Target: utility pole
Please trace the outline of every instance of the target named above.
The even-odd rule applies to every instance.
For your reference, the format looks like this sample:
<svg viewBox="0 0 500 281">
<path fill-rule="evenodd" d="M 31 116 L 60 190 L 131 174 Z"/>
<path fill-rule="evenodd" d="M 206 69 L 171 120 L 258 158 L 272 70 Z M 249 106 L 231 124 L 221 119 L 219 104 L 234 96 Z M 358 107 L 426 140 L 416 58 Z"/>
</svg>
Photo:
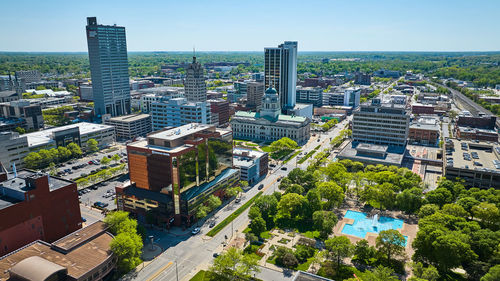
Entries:
<svg viewBox="0 0 500 281">
<path fill-rule="evenodd" d="M 231 240 L 233 237 L 234 228 L 233 225 L 233 220 L 231 223 L 232 230 L 231 231 Z"/>
<path fill-rule="evenodd" d="M 177 260 L 175 261 L 176 269 L 176 277 L 177 281 L 179 281 L 178 274 Z"/>
</svg>

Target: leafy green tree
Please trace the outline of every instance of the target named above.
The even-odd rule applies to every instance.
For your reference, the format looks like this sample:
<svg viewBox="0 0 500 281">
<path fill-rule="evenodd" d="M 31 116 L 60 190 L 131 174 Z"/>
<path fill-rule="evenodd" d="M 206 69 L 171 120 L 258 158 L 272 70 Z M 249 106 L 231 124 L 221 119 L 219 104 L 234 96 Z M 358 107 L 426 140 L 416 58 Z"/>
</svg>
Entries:
<svg viewBox="0 0 500 281">
<path fill-rule="evenodd" d="M 317 188 L 320 193 L 322 201 L 322 210 L 330 210 L 341 205 L 345 197 L 343 189 L 338 184 L 333 181 L 328 181 L 326 182 L 322 182 L 317 185 Z"/>
<path fill-rule="evenodd" d="M 52 156 L 49 150 L 43 149 L 42 149 L 38 151 L 39 156 L 40 154 L 41 159 L 38 167 L 45 167 L 51 162 L 53 162 Z"/>
<path fill-rule="evenodd" d="M 266 224 L 268 227 L 273 225 L 274 217 L 277 213 L 278 201 L 275 196 L 271 195 L 263 195 L 261 196 L 255 200 L 254 207 L 258 208 L 259 212 L 264 220 L 266 221 Z"/>
<path fill-rule="evenodd" d="M 422 189 L 417 187 L 412 188 L 404 190 L 396 196 L 396 204 L 398 208 L 408 213 L 413 213 L 420 209 L 423 203 L 423 196 Z"/>
<path fill-rule="evenodd" d="M 322 209 L 322 206 L 321 195 L 318 189 L 316 188 L 314 188 L 308 191 L 306 196 L 308 203 L 308 211 L 311 213 L 313 213 Z"/>
<path fill-rule="evenodd" d="M 470 215 L 472 212 L 472 207 L 479 205 L 480 202 L 473 197 L 467 196 L 468 197 L 463 197 L 458 200 L 457 203 L 459 205 L 463 207 L 465 211 L 469 213 Z"/>
<path fill-rule="evenodd" d="M 249 185 L 247 181 L 240 180 L 239 182 L 239 186 L 244 189 L 248 187 Z"/>
<path fill-rule="evenodd" d="M 222 204 L 222 202 L 220 198 L 214 195 L 210 195 L 208 199 L 205 202 L 205 203 L 211 211 L 212 211 L 218 207 Z"/>
<path fill-rule="evenodd" d="M 360 262 L 366 265 L 370 265 L 376 262 L 377 251 L 374 247 L 369 245 L 368 241 L 364 239 L 362 239 L 355 244 L 354 251 L 354 256 L 355 260 Z"/>
<path fill-rule="evenodd" d="M 202 206 L 199 206 L 195 214 L 195 218 L 198 220 L 199 220 L 207 216 L 208 212 L 210 211 L 208 207 L 204 205 L 200 205 Z"/>
<path fill-rule="evenodd" d="M 265 220 L 261 217 L 260 216 L 251 220 L 249 226 L 252 232 L 253 233 L 257 236 L 260 236 L 261 233 L 265 231 L 266 231 L 266 224 Z"/>
<path fill-rule="evenodd" d="M 469 216 L 468 212 L 461 206 L 457 204 L 451 203 L 453 204 L 445 204 L 442 208 L 441 212 L 457 217 L 461 217 L 466 218 Z"/>
<path fill-rule="evenodd" d="M 234 186 L 230 188 L 227 188 L 226 191 L 226 195 L 229 197 L 234 197 L 238 196 L 241 192 L 243 192 L 242 188 L 238 186 Z"/>
<path fill-rule="evenodd" d="M 257 206 L 254 206 L 250 207 L 248 216 L 250 220 L 252 220 L 258 217 L 260 217 L 262 216 L 260 210 Z"/>
<path fill-rule="evenodd" d="M 138 234 L 134 233 L 127 233 L 123 232 L 115 236 L 112 241 L 110 245 L 111 250 L 118 259 L 117 267 L 119 272 L 123 273 L 127 273 L 133 269 L 142 262 L 140 258 L 143 245 L 142 239 Z"/>
<path fill-rule="evenodd" d="M 488 273 L 481 278 L 480 281 L 496 281 L 500 280 L 500 264 L 494 266 L 489 269 Z"/>
<path fill-rule="evenodd" d="M 428 267 L 424 267 L 424 265 L 420 262 L 416 262 L 418 263 L 412 263 L 412 269 L 414 276 L 422 280 L 433 281 L 437 281 L 437 280 L 440 276 L 438 271 L 434 266 L 430 265 Z"/>
<path fill-rule="evenodd" d="M 320 233 L 321 237 L 326 238 L 332 233 L 333 233 L 333 228 L 336 224 L 338 220 L 337 216 L 332 212 L 328 211 L 315 211 L 312 216 L 313 223 L 316 230 L 320 231 Z"/>
<path fill-rule="evenodd" d="M 24 128 L 20 127 L 17 127 L 13 130 L 16 132 L 20 134 L 21 135 L 26 133 L 26 130 Z"/>
<path fill-rule="evenodd" d="M 315 186 L 318 181 L 317 177 L 315 176 L 313 172 L 300 169 L 301 168 L 294 168 L 287 176 L 287 177 L 292 183 L 297 184 L 301 186 L 307 191 L 315 187 Z"/>
<path fill-rule="evenodd" d="M 299 263 L 297 258 L 296 257 L 293 253 L 291 249 L 281 246 L 279 246 L 276 250 L 275 254 L 276 260 L 276 264 L 287 268 L 295 268 L 298 264 Z"/>
<path fill-rule="evenodd" d="M 82 155 L 82 151 L 79 145 L 78 144 L 71 142 L 73 143 L 68 144 L 66 148 L 69 149 L 73 158 L 77 158 L 81 156 Z"/>
<path fill-rule="evenodd" d="M 438 206 L 434 204 L 425 204 L 419 209 L 418 214 L 419 218 L 421 218 L 421 219 L 427 216 L 429 216 L 439 211 L 439 206 Z"/>
<path fill-rule="evenodd" d="M 388 260 L 390 260 L 395 257 L 404 255 L 405 245 L 406 241 L 403 235 L 399 231 L 392 229 L 389 230 L 381 231 L 376 239 L 376 246 L 379 251 L 385 254 Z"/>
<path fill-rule="evenodd" d="M 429 203 L 434 204 L 435 204 L 441 207 L 446 204 L 448 203 L 452 203 L 453 201 L 453 196 L 451 192 L 446 188 L 441 187 L 434 190 L 430 191 L 426 194 L 426 198 Z"/>
<path fill-rule="evenodd" d="M 123 225 L 127 224 L 130 219 L 129 217 L 129 213 L 124 211 L 114 211 L 116 212 L 111 212 L 105 217 L 104 221 L 109 228 L 110 232 L 115 235 L 121 230 L 122 230 L 126 227 L 121 226 L 123 223 Z"/>
<path fill-rule="evenodd" d="M 500 221 L 500 212 L 498 208 L 495 204 L 485 202 L 481 202 L 480 204 L 473 207 L 472 208 L 472 212 L 476 218 L 480 219 L 486 226 L 497 229 Z"/>
<path fill-rule="evenodd" d="M 114 154 L 111 158 L 111 159 L 114 163 L 118 163 L 116 162 L 120 161 L 121 158 L 118 154 Z"/>
<path fill-rule="evenodd" d="M 384 183 L 371 186 L 369 186 L 364 190 L 362 194 L 361 199 L 369 204 L 374 207 L 382 210 L 392 208 L 396 203 L 396 194 L 394 185 L 385 181 Z"/>
<path fill-rule="evenodd" d="M 337 268 L 339 270 L 342 259 L 351 257 L 354 252 L 354 247 L 348 238 L 344 236 L 336 236 L 325 241 L 325 246 L 328 251 L 329 255 L 331 259 L 336 260 L 337 264 Z"/>
<path fill-rule="evenodd" d="M 229 248 L 227 251 L 215 258 L 212 266 L 209 270 L 231 280 L 238 279 L 246 280 L 251 277 L 253 273 L 260 272 L 257 261 L 253 256 L 249 255 L 243 255 L 242 251 L 235 248 Z"/>
<path fill-rule="evenodd" d="M 294 193 L 302 195 L 305 191 L 305 189 L 301 186 L 297 184 L 292 184 L 288 186 L 285 191 L 285 194 L 292 193 Z"/>
<path fill-rule="evenodd" d="M 68 148 L 60 146 L 57 150 L 58 150 L 59 154 L 59 158 L 64 161 L 70 159 L 72 154 L 70 150 Z"/>
<path fill-rule="evenodd" d="M 104 165 L 108 165 L 111 161 L 111 159 L 106 156 L 104 156 L 100 161 L 101 164 Z"/>
<path fill-rule="evenodd" d="M 99 150 L 98 146 L 98 142 L 94 139 L 89 139 L 86 143 L 87 147 L 87 151 L 91 153 L 97 152 Z"/>
<path fill-rule="evenodd" d="M 291 221 L 297 222 L 304 218 L 305 207 L 307 206 L 307 201 L 305 197 L 301 195 L 294 193 L 289 193 L 282 196 L 281 200 L 279 201 L 277 209 L 278 211 L 275 218 L 276 222 L 281 220 L 290 222 Z"/>
<path fill-rule="evenodd" d="M 367 270 L 360 274 L 355 278 L 344 279 L 346 280 L 344 281 L 400 281 L 398 280 L 400 279 L 393 275 L 394 271 L 390 268 L 384 267 L 380 265 L 372 271 L 368 270 Z"/>
<path fill-rule="evenodd" d="M 35 152 L 30 152 L 24 159 L 25 164 L 27 168 L 32 169 L 33 169 L 37 168 L 41 166 L 42 159 L 39 153 Z"/>
</svg>

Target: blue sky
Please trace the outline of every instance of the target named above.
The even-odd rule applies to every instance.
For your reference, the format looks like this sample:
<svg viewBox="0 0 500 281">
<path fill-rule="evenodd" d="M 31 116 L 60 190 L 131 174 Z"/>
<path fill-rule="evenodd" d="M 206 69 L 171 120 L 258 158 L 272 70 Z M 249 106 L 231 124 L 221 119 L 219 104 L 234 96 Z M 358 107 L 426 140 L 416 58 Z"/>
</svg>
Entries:
<svg viewBox="0 0 500 281">
<path fill-rule="evenodd" d="M 342 0 L 263 1 L 259 0 L 206 1 L 190 0 L 137 1 L 93 0 L 8 0 L 1 3 L 0 30 L 0 51 L 86 51 L 85 25 L 87 16 L 96 16 L 99 23 L 126 26 L 128 51 L 189 51 L 195 46 L 198 51 L 260 51 L 267 46 L 274 46 L 285 40 L 299 40 L 299 51 L 500 51 L 500 0 Z"/>
</svg>

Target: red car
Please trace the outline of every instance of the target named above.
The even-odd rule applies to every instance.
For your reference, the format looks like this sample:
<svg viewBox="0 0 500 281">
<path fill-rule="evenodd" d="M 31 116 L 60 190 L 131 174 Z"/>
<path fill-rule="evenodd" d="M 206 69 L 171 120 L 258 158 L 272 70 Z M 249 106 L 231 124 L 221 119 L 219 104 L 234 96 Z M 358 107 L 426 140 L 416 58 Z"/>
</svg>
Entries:
<svg viewBox="0 0 500 281">
<path fill-rule="evenodd" d="M 88 164 L 91 165 L 94 163 L 91 161 L 89 161 Z"/>
</svg>

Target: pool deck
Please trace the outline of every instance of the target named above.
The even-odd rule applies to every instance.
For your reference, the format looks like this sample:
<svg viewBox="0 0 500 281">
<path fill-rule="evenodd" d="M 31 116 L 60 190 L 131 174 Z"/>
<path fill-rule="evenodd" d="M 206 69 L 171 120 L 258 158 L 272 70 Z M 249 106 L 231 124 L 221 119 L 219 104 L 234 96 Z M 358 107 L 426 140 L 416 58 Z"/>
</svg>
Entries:
<svg viewBox="0 0 500 281">
<path fill-rule="evenodd" d="M 402 235 L 407 236 L 406 253 L 410 258 L 414 252 L 411 245 L 416 236 L 419 227 L 415 224 L 410 224 L 403 220 L 404 221 L 403 225 L 401 229 L 397 229 Z M 337 224 L 334 228 L 334 235 L 338 236 L 342 235 L 348 237 L 353 244 L 363 239 L 359 237 L 342 233 L 343 228 L 347 224 L 353 224 L 355 219 L 345 218 L 344 216 L 348 210 L 342 211 L 343 217 Z M 375 246 L 376 242 L 377 233 L 368 232 L 364 239 L 369 242 L 369 245 Z M 378 212 L 379 216 L 383 216 L 396 218 L 401 219 L 396 215 L 401 212 L 392 212 L 386 211 L 384 212 Z M 355 208 L 349 208 L 349 210 L 354 211 L 363 212 L 362 210 Z"/>
</svg>

